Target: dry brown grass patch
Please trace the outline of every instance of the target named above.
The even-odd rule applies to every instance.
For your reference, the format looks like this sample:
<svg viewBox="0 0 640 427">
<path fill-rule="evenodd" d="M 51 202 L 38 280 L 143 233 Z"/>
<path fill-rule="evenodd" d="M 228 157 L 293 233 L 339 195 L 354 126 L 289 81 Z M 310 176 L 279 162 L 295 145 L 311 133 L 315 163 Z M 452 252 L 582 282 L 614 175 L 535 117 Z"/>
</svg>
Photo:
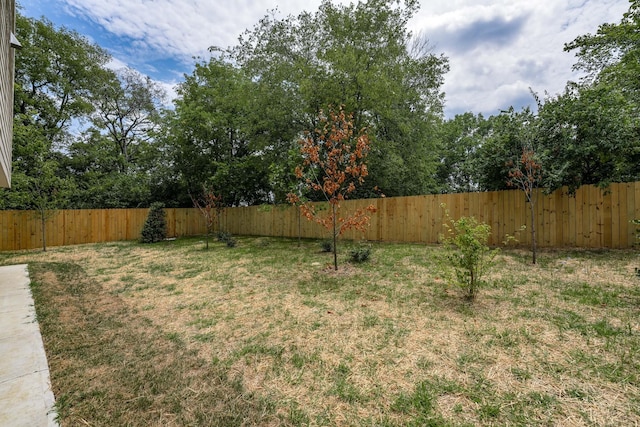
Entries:
<svg viewBox="0 0 640 427">
<path fill-rule="evenodd" d="M 45 255 L 34 253 L 14 255 L 11 262 L 54 262 L 78 265 L 87 277 L 76 296 L 58 282 L 52 289 L 59 294 L 50 302 L 62 308 L 59 320 L 73 325 L 91 321 L 86 315 L 121 322 L 92 337 L 79 332 L 77 339 L 124 348 L 114 356 L 121 363 L 85 366 L 72 385 L 81 389 L 87 378 L 102 378 L 128 408 L 139 404 L 141 395 L 168 426 L 227 411 L 234 402 L 248 402 L 251 409 L 259 406 L 251 396 L 271 402 L 263 417 L 250 411 L 248 425 L 401 425 L 420 420 L 416 400 L 421 385 L 433 398 L 430 416 L 455 424 L 492 425 L 538 425 L 586 425 L 590 423 L 640 423 L 634 404 L 640 402 L 638 383 L 630 366 L 638 366 L 640 298 L 637 279 L 631 275 L 636 258 L 628 253 L 590 254 L 541 251 L 540 265 L 527 265 L 527 252 L 503 252 L 475 304 L 465 303 L 454 289 L 446 291 L 440 270 L 428 255 L 437 248 L 400 245 L 378 246 L 374 262 L 360 266 L 342 262 L 338 271 L 324 267 L 327 258 L 310 244 L 301 248 L 276 241 L 272 246 L 241 238 L 238 249 L 215 248 L 208 252 L 183 244 L 144 247 L 128 243 L 55 249 Z M 141 392 L 125 391 L 117 375 L 129 360 L 137 360 L 146 348 L 131 343 L 139 339 L 154 349 L 141 364 L 150 376 L 166 370 L 182 382 L 180 388 L 156 395 L 143 387 Z M 230 398 L 206 408 L 212 395 L 211 376 Z M 56 272 L 43 269 L 37 279 L 47 283 L 57 281 Z M 173 400 L 190 399 L 179 412 L 167 408 Z M 67 357 L 55 359 L 63 371 L 75 366 Z M 59 385 L 59 393 L 69 384 Z"/>
</svg>

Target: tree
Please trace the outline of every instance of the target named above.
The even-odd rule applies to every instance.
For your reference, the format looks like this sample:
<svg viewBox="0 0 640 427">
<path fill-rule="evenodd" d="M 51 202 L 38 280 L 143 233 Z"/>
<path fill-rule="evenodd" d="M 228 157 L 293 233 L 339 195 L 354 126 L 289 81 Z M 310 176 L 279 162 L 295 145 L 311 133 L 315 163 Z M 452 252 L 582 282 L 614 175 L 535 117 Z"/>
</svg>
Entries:
<svg viewBox="0 0 640 427">
<path fill-rule="evenodd" d="M 91 111 L 90 96 L 98 81 L 109 76 L 104 67 L 110 57 L 106 52 L 77 33 L 64 28 L 55 28 L 49 21 L 26 18 L 18 14 L 16 18 L 16 31 L 22 45 L 21 55 L 16 55 L 15 71 L 14 122 L 15 134 L 13 148 L 13 172 L 17 179 L 13 188 L 2 192 L 0 204 L 15 209 L 37 209 L 40 213 L 51 212 L 64 205 L 70 192 L 65 190 L 75 186 L 61 168 L 66 156 L 65 151 L 73 137 L 69 131 L 72 123 L 79 124 Z"/>
<path fill-rule="evenodd" d="M 452 119 L 445 121 L 440 127 L 441 152 L 438 173 L 438 185 L 440 192 L 449 193 L 454 192 L 470 192 L 477 191 L 479 187 L 479 181 L 476 167 L 478 152 L 487 136 L 488 130 L 487 122 L 481 114 L 475 115 L 470 112 L 457 115 Z"/>
<path fill-rule="evenodd" d="M 35 211 L 41 226 L 41 235 L 43 251 L 47 251 L 46 228 L 46 222 L 60 208 L 64 206 L 73 190 L 73 183 L 59 176 L 59 165 L 57 160 L 47 149 L 49 142 L 39 126 L 24 125 L 26 119 L 15 120 L 14 131 L 14 141 L 15 145 L 14 156 L 13 188 L 5 192 L 4 208 L 15 209 L 30 209 Z"/>
<path fill-rule="evenodd" d="M 77 208 L 123 208 L 147 206 L 153 201 L 152 189 L 160 185 L 164 179 L 153 172 L 163 168 L 162 154 L 154 138 L 159 129 L 160 104 L 165 93 L 157 84 L 130 69 L 122 69 L 117 72 L 108 72 L 105 79 L 95 81 L 96 87 L 89 96 L 94 111 L 89 115 L 92 126 L 77 133 L 65 149 L 60 163 L 67 177 L 77 183 L 78 191 L 74 194 L 70 203 Z M 172 175 L 165 167 L 163 172 Z"/>
<path fill-rule="evenodd" d="M 206 236 L 206 249 L 209 250 L 209 239 L 213 231 L 215 223 L 220 223 L 220 215 L 224 208 L 221 200 L 221 196 L 216 195 L 213 188 L 203 184 L 201 196 L 197 197 L 191 196 L 194 205 L 200 212 L 205 220 L 206 227 L 207 231 Z"/>
<path fill-rule="evenodd" d="M 166 222 L 166 214 L 163 208 L 163 204 L 159 202 L 151 204 L 146 221 L 145 222 L 141 231 L 140 243 L 155 243 L 163 240 L 167 237 Z"/>
<path fill-rule="evenodd" d="M 279 95 L 288 105 L 275 111 L 284 116 L 294 133 L 316 128 L 320 111 L 330 105 L 342 105 L 353 114 L 354 128 L 359 129 L 366 127 L 371 140 L 371 150 L 369 160 L 372 179 L 358 189 L 358 196 L 372 196 L 377 185 L 389 195 L 422 194 L 436 188 L 434 176 L 437 164 L 434 133 L 443 109 L 443 74 L 449 69 L 446 58 L 433 54 L 425 37 L 413 37 L 407 29 L 407 23 L 418 10 L 418 1 L 367 0 L 346 6 L 323 0 L 315 13 L 304 12 L 296 17 L 290 16 L 280 20 L 271 15 L 266 16 L 251 30 L 242 35 L 239 46 L 228 52 L 255 83 L 267 93 Z"/>
<path fill-rule="evenodd" d="M 507 162 L 509 169 L 509 178 L 507 182 L 508 185 L 522 190 L 529 204 L 531 220 L 532 258 L 532 263 L 536 264 L 537 247 L 536 236 L 536 229 L 535 206 L 537 199 L 537 189 L 541 184 L 543 176 L 542 173 L 542 165 L 530 142 L 524 141 L 521 156 L 519 163 L 515 163 L 512 159 Z"/>
<path fill-rule="evenodd" d="M 493 265 L 499 249 L 490 249 L 487 244 L 488 239 L 491 233 L 491 227 L 487 224 L 480 222 L 475 217 L 462 217 L 457 220 L 451 219 L 444 204 L 446 220 L 443 225 L 446 232 L 442 237 L 445 251 L 441 259 L 454 270 L 456 281 L 463 291 L 466 299 L 473 301 L 476 297 L 480 286 L 484 283 L 482 279 L 485 274 Z"/>
<path fill-rule="evenodd" d="M 22 45 L 20 55 L 16 55 L 15 73 L 16 79 L 14 103 L 17 117 L 31 120 L 30 125 L 40 126 L 43 134 L 51 146 L 65 144 L 66 132 L 74 119 L 85 117 L 92 111 L 91 94 L 101 80 L 108 78 L 109 73 L 104 67 L 111 58 L 106 51 L 79 34 L 63 27 L 55 28 L 52 23 L 45 19 L 37 20 L 24 17 L 18 14 L 16 18 L 16 31 Z"/>
<path fill-rule="evenodd" d="M 158 126 L 161 105 L 166 95 L 164 90 L 156 83 L 131 68 L 123 68 L 112 74 L 112 78 L 104 80 L 102 85 L 92 94 L 92 102 L 95 109 L 92 115 L 92 121 L 96 129 L 100 131 L 104 130 L 108 139 L 112 142 L 119 157 L 118 172 L 127 173 L 131 164 L 135 164 L 142 144 L 150 141 Z"/>
<path fill-rule="evenodd" d="M 605 23 L 599 26 L 596 34 L 588 34 L 580 36 L 565 45 L 565 51 L 577 51 L 578 62 L 574 65 L 574 69 L 586 72 L 585 81 L 589 83 L 607 81 L 614 83 L 619 86 L 638 89 L 637 75 L 640 70 L 640 64 L 637 60 L 640 56 L 639 36 L 640 22 L 640 2 L 636 0 L 631 0 L 629 9 L 623 16 L 620 22 L 616 24 Z M 629 91 L 629 95 L 638 96 L 636 91 Z"/>
<path fill-rule="evenodd" d="M 542 147 L 542 157 L 546 158 L 544 186 L 551 191 L 566 185 L 572 193 L 580 186 L 589 184 L 605 186 L 612 182 L 633 181 L 640 176 L 640 140 L 638 136 L 638 116 L 635 106 L 626 99 L 622 91 L 607 85 L 597 85 L 589 86 L 569 84 L 563 94 L 545 100 L 538 113 L 540 143 Z"/>
<path fill-rule="evenodd" d="M 72 207 L 83 209 L 108 208 L 135 208 L 149 206 L 152 200 L 151 189 L 161 179 L 151 176 L 150 171 L 154 166 L 156 156 L 150 153 L 151 158 L 146 160 L 146 151 L 139 150 L 135 168 L 131 164 L 126 172 L 121 172 L 122 158 L 114 148 L 113 142 L 106 135 L 102 134 L 95 128 L 91 128 L 76 137 L 66 150 L 66 155 L 61 158 L 60 166 L 66 178 L 75 182 L 77 189 L 71 196 L 69 202 Z"/>
<path fill-rule="evenodd" d="M 517 164 L 521 155 L 523 141 L 529 141 L 536 137 L 533 133 L 536 128 L 536 117 L 528 107 L 518 111 L 511 107 L 496 116 L 492 116 L 487 119 L 486 128 L 482 133 L 482 137 L 474 154 L 475 159 L 474 166 L 475 179 L 481 191 L 498 191 L 510 188 L 507 183 L 510 168 L 506 165 L 511 161 Z"/>
<path fill-rule="evenodd" d="M 619 23 L 600 25 L 596 33 L 583 35 L 565 45 L 565 51 L 575 51 L 578 59 L 573 68 L 586 73 L 580 83 L 569 82 L 564 93 L 556 97 L 548 98 L 540 109 L 546 150 L 552 162 L 546 167 L 548 178 L 547 186 L 552 190 L 566 184 L 571 191 L 584 184 L 594 184 L 604 186 L 611 182 L 637 180 L 640 176 L 640 83 L 637 77 L 640 72 L 640 2 L 633 0 Z"/>
<path fill-rule="evenodd" d="M 309 133 L 300 142 L 300 149 L 304 159 L 302 165 L 296 168 L 296 174 L 309 189 L 320 194 L 329 204 L 329 209 L 324 213 L 318 210 L 315 204 L 307 203 L 300 204 L 300 210 L 307 219 L 316 221 L 330 231 L 333 242 L 334 268 L 338 271 L 337 254 L 337 237 L 349 229 L 363 230 L 369 223 L 368 212 L 374 212 L 376 208 L 371 205 L 364 209 L 359 209 L 345 217 L 340 216 L 340 203 L 356 190 L 356 185 L 361 185 L 368 174 L 367 166 L 365 160 L 370 148 L 370 141 L 366 133 L 362 130 L 355 136 L 353 118 L 341 109 L 337 113 L 331 110 L 327 116 L 321 114 L 319 120 L 320 125 L 313 133 Z M 289 201 L 297 205 L 300 201 L 299 194 L 289 193 Z"/>
<path fill-rule="evenodd" d="M 167 115 L 167 129 L 164 137 L 170 148 L 176 171 L 189 193 L 199 192 L 204 181 L 212 184 L 218 191 L 225 205 L 230 206 L 261 203 L 269 200 L 268 167 L 263 157 L 270 148 L 255 143 L 251 136 L 252 128 L 247 122 L 252 115 L 251 92 L 254 85 L 241 69 L 219 58 L 214 58 L 207 62 L 197 64 L 192 75 L 187 76 L 178 89 L 175 112 Z"/>
</svg>

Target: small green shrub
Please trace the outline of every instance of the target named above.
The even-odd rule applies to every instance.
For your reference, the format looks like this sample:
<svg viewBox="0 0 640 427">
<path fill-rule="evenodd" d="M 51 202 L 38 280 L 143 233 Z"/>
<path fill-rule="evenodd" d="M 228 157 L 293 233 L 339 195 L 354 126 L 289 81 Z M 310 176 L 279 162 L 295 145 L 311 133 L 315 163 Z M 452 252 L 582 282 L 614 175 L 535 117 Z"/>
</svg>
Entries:
<svg viewBox="0 0 640 427">
<path fill-rule="evenodd" d="M 232 234 L 228 232 L 220 231 L 217 234 L 217 240 L 220 242 L 225 243 L 227 247 L 232 248 L 236 246 L 237 244 L 237 240 L 233 238 Z"/>
<path fill-rule="evenodd" d="M 157 202 L 151 204 L 147 219 L 144 224 L 141 234 L 140 243 L 154 243 L 166 239 L 167 234 L 166 227 L 166 218 L 162 203 Z"/>
<path fill-rule="evenodd" d="M 445 250 L 445 261 L 454 269 L 456 282 L 462 289 L 465 297 L 470 300 L 474 300 L 482 283 L 482 277 L 492 265 L 499 249 L 492 250 L 486 245 L 491 232 L 491 227 L 487 224 L 478 222 L 474 217 L 462 217 L 457 220 L 451 220 L 447 212 L 446 216 L 447 220 L 444 225 L 446 229 L 446 234 L 443 239 Z"/>
<path fill-rule="evenodd" d="M 321 248 L 322 252 L 327 252 L 325 253 L 333 252 L 333 244 L 331 240 L 323 240 L 321 243 Z"/>
<path fill-rule="evenodd" d="M 370 258 L 371 252 L 371 248 L 367 246 L 362 246 L 357 248 L 350 251 L 350 258 L 351 262 L 356 263 L 362 263 L 368 261 Z"/>
<path fill-rule="evenodd" d="M 232 237 L 230 233 L 223 231 L 218 231 L 216 236 L 218 241 L 221 242 L 227 242 Z"/>
</svg>

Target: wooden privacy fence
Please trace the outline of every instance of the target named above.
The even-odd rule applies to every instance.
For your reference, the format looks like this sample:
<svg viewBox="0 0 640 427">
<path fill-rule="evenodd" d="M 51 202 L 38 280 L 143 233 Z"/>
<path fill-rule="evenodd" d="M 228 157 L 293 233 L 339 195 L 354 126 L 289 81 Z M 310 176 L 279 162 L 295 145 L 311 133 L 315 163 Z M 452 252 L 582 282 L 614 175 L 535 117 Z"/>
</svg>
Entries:
<svg viewBox="0 0 640 427">
<path fill-rule="evenodd" d="M 522 190 L 432 195 L 347 201 L 343 205 L 343 213 L 372 204 L 378 209 L 371 217 L 370 226 L 364 234 L 356 231 L 349 231 L 344 234 L 345 238 L 388 241 L 437 243 L 443 230 L 442 224 L 445 219 L 445 212 L 441 205 L 445 204 L 451 218 L 456 219 L 462 216 L 472 216 L 490 225 L 492 229 L 490 244 L 501 245 L 507 235 L 513 236 L 523 245 L 530 245 L 531 218 L 530 209 Z M 614 183 L 604 190 L 593 186 L 582 186 L 573 197 L 563 188 L 547 196 L 541 190 L 536 194 L 535 215 L 538 246 L 543 247 L 629 248 L 635 244 L 636 226 L 629 221 L 640 217 L 640 183 Z M 303 237 L 327 237 L 327 231 L 316 224 L 303 219 L 299 222 L 298 212 L 293 208 L 240 207 L 228 210 L 222 223 L 231 233 L 242 234 L 297 237 L 299 225 Z M 527 228 L 520 232 L 523 225 Z"/>
<path fill-rule="evenodd" d="M 148 209 L 109 209 L 63 210 L 57 211 L 48 219 L 45 226 L 47 246 L 58 246 L 139 239 L 141 231 L 148 214 Z M 0 211 L 0 251 L 42 248 L 42 232 L 40 220 L 38 214 L 32 211 Z M 192 209 L 166 209 L 167 228 L 168 236 L 174 237 L 203 234 L 206 229 L 199 211 Z"/>
<path fill-rule="evenodd" d="M 348 231 L 343 236 L 348 239 L 437 243 L 443 230 L 444 210 L 440 205 L 445 204 L 451 218 L 456 219 L 462 216 L 472 216 L 492 226 L 490 244 L 499 245 L 509 235 L 515 236 L 522 245 L 529 245 L 531 224 L 529 206 L 522 191 L 509 191 L 418 196 L 347 201 L 343 203 L 342 213 L 373 204 L 377 209 L 366 232 Z M 615 183 L 605 190 L 592 186 L 583 186 L 571 197 L 564 188 L 549 195 L 538 192 L 535 207 L 535 218 L 537 230 L 537 243 L 542 247 L 627 248 L 635 244 L 636 226 L 629 221 L 640 217 L 640 182 L 632 183 Z M 112 209 L 108 210 L 72 210 L 58 211 L 46 222 L 47 245 L 51 246 L 138 239 L 147 214 L 148 209 Z M 319 225 L 300 218 L 298 209 L 290 206 L 251 206 L 230 208 L 223 212 L 220 222 L 223 229 L 237 235 L 252 235 L 323 238 L 327 236 L 327 231 Z M 14 250 L 42 247 L 40 222 L 32 211 L 0 211 L 0 250 Z M 205 222 L 197 209 L 167 209 L 168 236 L 175 237 L 205 234 Z M 526 230 L 519 231 L 524 224 Z"/>
</svg>

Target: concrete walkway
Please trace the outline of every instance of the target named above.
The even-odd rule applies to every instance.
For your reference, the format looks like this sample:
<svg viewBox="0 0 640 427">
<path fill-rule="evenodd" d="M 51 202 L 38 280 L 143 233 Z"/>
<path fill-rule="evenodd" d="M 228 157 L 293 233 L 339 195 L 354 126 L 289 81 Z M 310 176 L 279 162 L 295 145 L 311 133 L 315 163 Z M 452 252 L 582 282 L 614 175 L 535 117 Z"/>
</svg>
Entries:
<svg viewBox="0 0 640 427">
<path fill-rule="evenodd" d="M 26 265 L 0 267 L 0 426 L 15 427 L 58 427 L 53 409 L 54 398 L 50 382 L 48 365 L 38 324 L 36 318 L 34 304 L 29 286 L 30 282 Z"/>
</svg>

